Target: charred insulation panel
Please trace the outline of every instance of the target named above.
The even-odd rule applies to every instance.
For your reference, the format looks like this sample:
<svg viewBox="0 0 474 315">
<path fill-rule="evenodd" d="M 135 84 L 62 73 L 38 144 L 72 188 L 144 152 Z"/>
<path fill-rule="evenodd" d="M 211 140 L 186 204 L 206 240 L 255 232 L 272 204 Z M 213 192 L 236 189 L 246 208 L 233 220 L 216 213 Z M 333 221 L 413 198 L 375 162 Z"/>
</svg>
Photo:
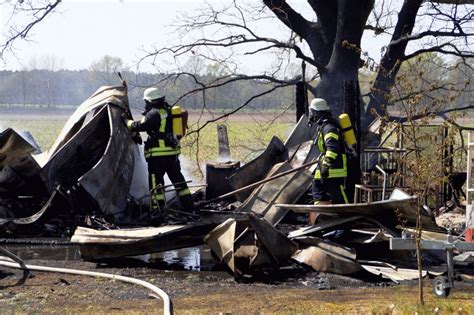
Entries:
<svg viewBox="0 0 474 315">
<path fill-rule="evenodd" d="M 93 167 L 101 158 L 107 146 L 110 134 L 110 127 L 107 108 L 104 107 L 64 145 L 52 156 L 43 168 L 41 172 L 41 177 L 49 191 L 51 192 L 57 182 L 64 187 L 69 187 L 76 183 L 78 178 L 80 177 Z"/>
<path fill-rule="evenodd" d="M 30 144 L 20 135 L 14 130 L 10 128 L 0 133 L 0 170 L 9 165 L 14 161 L 19 158 L 27 156 L 37 150 Z"/>
<path fill-rule="evenodd" d="M 105 109 L 108 113 L 107 117 L 110 121 L 110 137 L 105 151 L 97 164 L 81 177 L 78 182 L 97 202 L 104 213 L 109 214 L 115 214 L 124 210 L 133 175 L 134 165 L 134 151 L 132 146 L 136 145 L 131 138 L 130 134 L 120 116 L 123 111 L 117 107 L 108 104 Z"/>
<path fill-rule="evenodd" d="M 255 159 L 241 167 L 234 173 L 227 178 L 233 189 L 238 189 L 263 179 L 275 164 L 288 160 L 288 153 L 285 147 L 279 138 L 273 137 L 268 146 L 262 154 Z M 237 194 L 236 196 L 239 201 L 243 201 L 250 195 L 251 191 L 250 190 Z"/>
</svg>

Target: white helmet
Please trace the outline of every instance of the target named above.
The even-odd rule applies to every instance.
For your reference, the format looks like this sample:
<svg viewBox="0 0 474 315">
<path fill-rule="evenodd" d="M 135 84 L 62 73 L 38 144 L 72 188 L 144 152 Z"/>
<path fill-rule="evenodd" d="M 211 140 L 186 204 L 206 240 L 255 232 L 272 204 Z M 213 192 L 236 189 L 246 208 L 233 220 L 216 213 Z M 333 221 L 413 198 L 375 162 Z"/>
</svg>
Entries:
<svg viewBox="0 0 474 315">
<path fill-rule="evenodd" d="M 147 88 L 144 92 L 143 100 L 151 102 L 153 101 L 164 97 L 165 96 L 161 94 L 158 88 L 150 87 L 152 88 Z"/>
<path fill-rule="evenodd" d="M 314 98 L 311 102 L 310 106 L 309 107 L 310 110 L 319 111 L 330 111 L 330 109 L 327 104 L 327 103 L 324 99 L 320 98 Z"/>
</svg>

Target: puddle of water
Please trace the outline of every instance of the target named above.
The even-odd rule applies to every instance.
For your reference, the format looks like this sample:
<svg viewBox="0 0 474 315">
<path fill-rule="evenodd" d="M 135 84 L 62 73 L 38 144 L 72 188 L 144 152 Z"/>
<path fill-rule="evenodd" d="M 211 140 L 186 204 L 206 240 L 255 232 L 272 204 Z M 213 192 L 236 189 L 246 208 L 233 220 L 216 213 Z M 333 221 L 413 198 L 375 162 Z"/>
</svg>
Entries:
<svg viewBox="0 0 474 315">
<path fill-rule="evenodd" d="M 150 262 L 152 262 L 160 259 L 164 262 L 171 265 L 174 264 L 181 264 L 185 269 L 190 270 L 198 271 L 205 270 L 209 270 L 217 264 L 211 256 L 209 249 L 203 246 L 198 247 L 194 247 L 160 253 L 150 254 Z"/>
<path fill-rule="evenodd" d="M 193 247 L 159 253 L 155 253 L 131 257 L 126 259 L 130 264 L 138 264 L 142 266 L 158 269 L 171 270 L 204 271 L 210 271 L 216 268 L 217 263 L 212 257 L 209 249 L 205 246 Z M 16 245 L 10 244 L 1 246 L 5 248 L 22 259 L 27 261 L 35 259 L 40 260 L 53 260 L 76 261 L 81 261 L 79 247 L 74 245 L 61 246 L 47 245 Z M 122 265 L 125 259 L 120 258 L 115 261 L 122 261 Z M 115 263 L 110 261 L 112 265 Z"/>
<path fill-rule="evenodd" d="M 179 270 L 198 271 L 210 271 L 218 264 L 212 257 L 208 248 L 204 246 L 199 246 L 197 247 L 193 247 L 159 253 L 155 253 L 131 257 L 131 259 L 135 259 L 150 265 L 150 267 L 160 267 L 163 269 Z"/>
<path fill-rule="evenodd" d="M 1 245 L 5 248 L 22 259 L 25 260 L 39 259 L 42 260 L 55 260 L 76 261 L 80 261 L 81 258 L 78 246 L 71 245 L 65 246 L 43 245 Z"/>
</svg>

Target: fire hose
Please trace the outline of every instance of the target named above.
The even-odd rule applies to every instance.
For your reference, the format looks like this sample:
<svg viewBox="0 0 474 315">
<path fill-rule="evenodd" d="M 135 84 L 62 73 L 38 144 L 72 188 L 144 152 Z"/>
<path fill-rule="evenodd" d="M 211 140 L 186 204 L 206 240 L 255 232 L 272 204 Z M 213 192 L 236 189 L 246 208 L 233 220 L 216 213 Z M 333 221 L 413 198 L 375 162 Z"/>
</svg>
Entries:
<svg viewBox="0 0 474 315">
<path fill-rule="evenodd" d="M 20 269 L 27 271 L 32 270 L 46 272 L 55 272 L 76 275 L 83 275 L 93 277 L 98 277 L 111 279 L 142 286 L 150 290 L 154 293 L 156 293 L 151 295 L 156 298 L 158 295 L 163 301 L 163 314 L 170 315 L 173 313 L 171 300 L 166 292 L 146 281 L 124 276 L 105 273 L 81 270 L 34 265 L 27 265 L 19 258 L 12 253 L 0 247 L 0 252 L 8 257 L 0 257 L 0 266 L 3 266 L 11 268 Z M 27 275 L 24 272 L 24 279 Z"/>
</svg>

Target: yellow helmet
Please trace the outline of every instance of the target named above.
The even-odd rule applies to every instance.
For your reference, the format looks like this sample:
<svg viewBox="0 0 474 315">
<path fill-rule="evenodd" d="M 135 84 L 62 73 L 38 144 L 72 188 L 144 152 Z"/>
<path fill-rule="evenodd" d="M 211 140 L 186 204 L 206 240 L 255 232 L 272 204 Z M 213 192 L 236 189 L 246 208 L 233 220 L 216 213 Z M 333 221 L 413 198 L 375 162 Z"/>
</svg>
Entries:
<svg viewBox="0 0 474 315">
<path fill-rule="evenodd" d="M 165 96 L 161 94 L 158 88 L 150 87 L 152 88 L 147 88 L 144 92 L 143 100 L 151 102 L 153 101 L 164 97 Z"/>
</svg>

